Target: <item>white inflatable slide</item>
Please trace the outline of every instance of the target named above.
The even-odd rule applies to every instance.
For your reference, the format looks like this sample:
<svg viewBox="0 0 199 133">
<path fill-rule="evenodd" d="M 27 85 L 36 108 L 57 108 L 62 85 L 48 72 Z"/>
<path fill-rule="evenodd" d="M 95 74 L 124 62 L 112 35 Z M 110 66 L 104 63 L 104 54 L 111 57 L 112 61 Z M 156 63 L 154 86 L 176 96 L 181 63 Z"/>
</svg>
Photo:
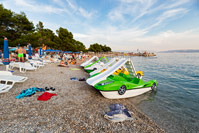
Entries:
<svg viewBox="0 0 199 133">
<path fill-rule="evenodd" d="M 100 59 L 96 56 L 93 56 L 93 57 L 86 61 L 79 66 L 84 67 L 90 64 L 91 64 L 92 61 L 96 61 Z"/>
<path fill-rule="evenodd" d="M 113 74 L 116 70 L 122 66 L 124 66 L 124 64 L 129 60 L 127 59 L 121 58 L 123 59 L 121 59 L 107 70 L 103 72 L 98 75 L 95 76 L 91 78 L 89 78 L 85 81 L 90 85 L 93 86 L 97 83 L 101 81 L 106 79 L 109 75 Z"/>
<path fill-rule="evenodd" d="M 106 69 L 106 70 L 110 67 L 115 63 L 117 63 L 115 62 L 119 59 L 115 58 L 113 58 L 108 62 L 102 67 L 101 67 L 94 71 L 90 73 L 90 77 L 91 76 L 97 73 L 98 73 L 103 70 Z"/>
</svg>

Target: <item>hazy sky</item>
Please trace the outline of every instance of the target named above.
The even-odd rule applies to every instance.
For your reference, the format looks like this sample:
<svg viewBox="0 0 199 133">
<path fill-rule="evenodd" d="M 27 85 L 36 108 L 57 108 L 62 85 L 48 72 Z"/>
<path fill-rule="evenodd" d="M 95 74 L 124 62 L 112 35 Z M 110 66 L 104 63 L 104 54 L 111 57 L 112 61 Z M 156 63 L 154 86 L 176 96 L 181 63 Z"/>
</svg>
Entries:
<svg viewBox="0 0 199 133">
<path fill-rule="evenodd" d="M 36 25 L 38 21 L 42 21 L 45 27 L 53 30 L 54 31 L 60 27 L 66 28 L 74 34 L 74 38 L 84 43 L 88 48 L 89 44 L 96 43 L 106 44 L 111 47 L 115 51 L 121 50 L 130 51 L 134 51 L 138 49 L 143 50 L 153 50 L 157 51 L 175 49 L 199 49 L 199 0 L 0 0 L 4 7 L 18 13 L 21 11 L 25 12 L 30 21 L 32 21 Z"/>
</svg>

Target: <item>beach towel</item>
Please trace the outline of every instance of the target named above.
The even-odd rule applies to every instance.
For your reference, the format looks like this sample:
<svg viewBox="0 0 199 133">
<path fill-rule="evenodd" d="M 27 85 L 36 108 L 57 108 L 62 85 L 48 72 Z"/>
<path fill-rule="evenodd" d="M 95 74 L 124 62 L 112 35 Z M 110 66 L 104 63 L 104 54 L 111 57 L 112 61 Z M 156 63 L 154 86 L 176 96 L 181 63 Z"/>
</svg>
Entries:
<svg viewBox="0 0 199 133">
<path fill-rule="evenodd" d="M 50 93 L 46 92 L 45 92 L 37 98 L 37 100 L 44 101 L 49 101 L 47 100 L 51 99 L 52 96 L 56 96 L 57 94 Z"/>
<path fill-rule="evenodd" d="M 29 88 L 25 90 L 24 90 L 17 96 L 15 97 L 18 99 L 22 99 L 24 97 L 29 97 L 35 94 L 35 92 L 45 92 L 45 90 L 41 88 L 33 87 L 34 88 Z"/>
<path fill-rule="evenodd" d="M 104 116 L 105 118 L 113 122 L 121 122 L 125 120 L 133 120 L 133 118 L 127 108 L 125 107 L 121 104 L 111 104 L 110 107 L 111 112 L 110 110 L 110 112 L 106 112 Z"/>
<path fill-rule="evenodd" d="M 78 68 L 70 68 L 70 70 L 74 70 L 74 71 L 78 70 L 82 70 Z"/>
</svg>

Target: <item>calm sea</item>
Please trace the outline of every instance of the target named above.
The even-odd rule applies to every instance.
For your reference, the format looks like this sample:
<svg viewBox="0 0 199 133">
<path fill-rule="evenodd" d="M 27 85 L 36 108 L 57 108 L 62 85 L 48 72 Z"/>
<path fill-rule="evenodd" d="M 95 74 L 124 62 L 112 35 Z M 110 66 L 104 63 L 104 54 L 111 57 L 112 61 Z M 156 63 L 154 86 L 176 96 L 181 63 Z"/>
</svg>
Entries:
<svg viewBox="0 0 199 133">
<path fill-rule="evenodd" d="M 157 89 L 157 93 L 147 93 L 141 96 L 135 97 L 140 100 L 143 96 L 144 97 L 138 105 L 142 112 L 146 114 L 154 121 L 164 129 L 168 132 L 199 132 L 199 53 L 160 53 L 155 57 L 131 57 L 132 60 L 136 69 L 136 71 L 141 70 L 145 73 L 143 79 L 147 81 L 148 80 L 156 79 L 158 83 Z"/>
</svg>

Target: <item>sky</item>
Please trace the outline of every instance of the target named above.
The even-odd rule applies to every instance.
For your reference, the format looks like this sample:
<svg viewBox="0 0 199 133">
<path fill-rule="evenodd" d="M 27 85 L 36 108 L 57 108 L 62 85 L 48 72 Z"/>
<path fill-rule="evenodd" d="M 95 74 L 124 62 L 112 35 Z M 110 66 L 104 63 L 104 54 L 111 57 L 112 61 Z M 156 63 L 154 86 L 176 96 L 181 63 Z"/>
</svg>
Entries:
<svg viewBox="0 0 199 133">
<path fill-rule="evenodd" d="M 137 51 L 135 50 L 159 51 L 187 49 L 199 49 L 199 0 L 0 0 L 0 2 L 5 8 L 10 9 L 16 13 L 25 12 L 29 20 L 33 22 L 36 25 L 39 21 L 43 22 L 45 28 L 49 28 L 55 32 L 60 27 L 66 28 L 73 33 L 75 39 L 84 43 L 87 48 L 88 48 L 90 44 L 96 43 L 105 44 L 111 47 L 113 51 Z"/>
</svg>

